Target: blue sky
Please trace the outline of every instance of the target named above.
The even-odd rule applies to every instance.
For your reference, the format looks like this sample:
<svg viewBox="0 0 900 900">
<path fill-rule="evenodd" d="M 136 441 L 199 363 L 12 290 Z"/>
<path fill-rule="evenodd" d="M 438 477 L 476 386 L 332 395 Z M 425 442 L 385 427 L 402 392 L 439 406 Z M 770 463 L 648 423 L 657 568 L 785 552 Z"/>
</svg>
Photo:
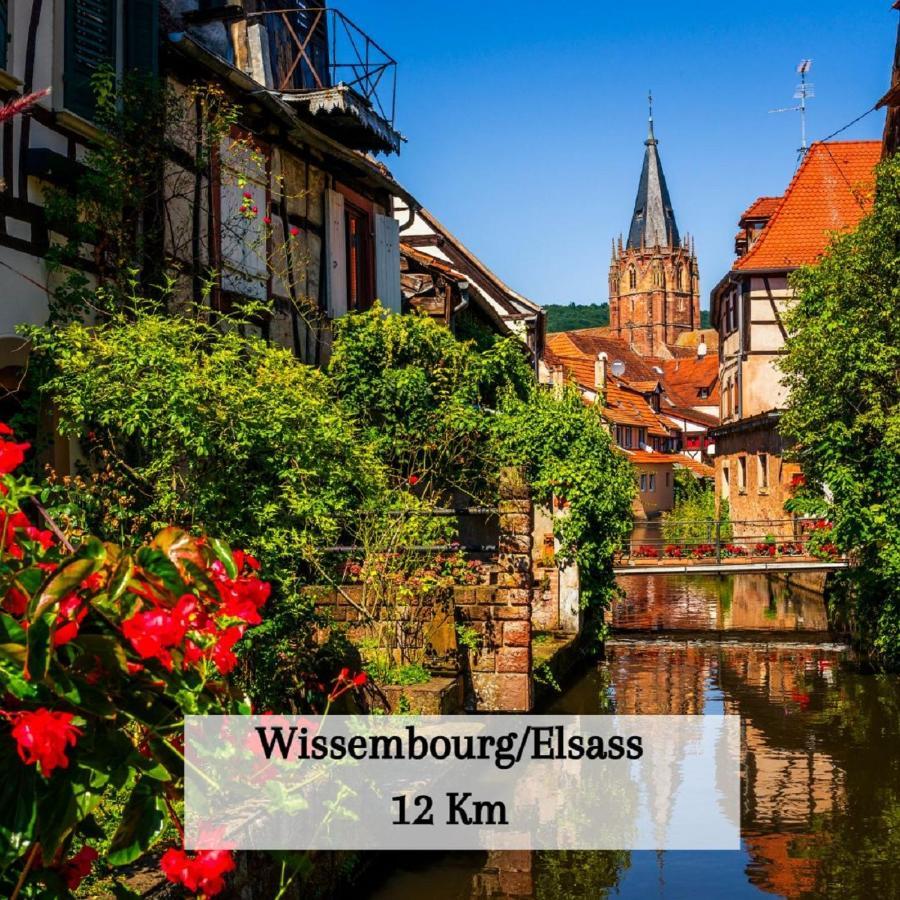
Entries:
<svg viewBox="0 0 900 900">
<path fill-rule="evenodd" d="M 659 147 L 680 230 L 695 235 L 701 275 L 702 306 L 707 307 L 709 290 L 730 266 L 737 218 L 757 195 L 782 193 L 793 173 L 799 139 L 797 114 L 770 115 L 768 109 L 793 105 L 797 62 L 812 57 L 816 98 L 810 101 L 808 126 L 811 139 L 827 136 L 873 105 L 888 86 L 898 15 L 888 0 L 762 0 L 744 5 L 697 0 L 675 3 L 658 0 L 574 0 L 561 4 L 513 0 L 418 0 L 341 0 L 340 7 L 399 61 L 397 128 L 409 139 L 400 156 L 385 160 L 398 179 L 436 216 L 515 289 L 541 303 L 605 300 L 611 238 L 628 229 L 642 160 L 648 87 L 653 89 Z M 855 139 L 880 138 L 884 115 L 877 111 L 840 137 Z"/>
</svg>

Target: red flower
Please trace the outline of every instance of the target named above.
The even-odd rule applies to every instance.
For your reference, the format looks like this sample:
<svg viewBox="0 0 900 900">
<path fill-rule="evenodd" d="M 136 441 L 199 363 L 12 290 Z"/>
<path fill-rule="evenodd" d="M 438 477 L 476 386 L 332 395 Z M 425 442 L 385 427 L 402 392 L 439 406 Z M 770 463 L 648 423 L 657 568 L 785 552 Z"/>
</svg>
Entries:
<svg viewBox="0 0 900 900">
<path fill-rule="evenodd" d="M 31 526 L 25 527 L 25 534 L 28 539 L 39 544 L 45 550 L 51 549 L 55 543 L 55 539 L 52 533 L 48 530 L 42 530 Z"/>
<path fill-rule="evenodd" d="M 82 880 L 89 875 L 93 864 L 99 857 L 97 851 L 88 846 L 84 846 L 80 851 L 62 864 L 59 869 L 60 876 L 70 891 L 77 889 L 80 885 Z"/>
<path fill-rule="evenodd" d="M 31 446 L 29 443 L 16 443 L 4 440 L 0 440 L 0 475 L 8 474 L 12 472 L 24 461 L 25 453 Z"/>
<path fill-rule="evenodd" d="M 29 598 L 23 591 L 16 587 L 12 587 L 7 592 L 1 604 L 3 610 L 18 618 L 24 615 L 28 606 Z"/>
<path fill-rule="evenodd" d="M 235 865 L 231 852 L 227 850 L 213 851 L 199 851 L 193 858 L 183 850 L 171 848 L 164 853 L 159 864 L 168 881 L 182 885 L 192 892 L 200 893 L 208 897 L 214 896 L 224 889 L 224 875 L 233 870 Z"/>
<path fill-rule="evenodd" d="M 176 620 L 171 611 L 159 609 L 153 611 L 139 612 L 122 622 L 122 632 L 142 659 L 156 658 L 168 669 L 172 669 L 172 659 L 169 650 L 182 642 L 186 629 L 183 621 Z"/>
<path fill-rule="evenodd" d="M 223 676 L 231 672 L 237 663 L 237 658 L 232 649 L 244 634 L 244 626 L 232 626 L 221 632 L 213 648 L 212 659 Z"/>
<path fill-rule="evenodd" d="M 300 234 L 300 229 L 296 226 L 292 226 L 290 229 L 290 234 L 292 237 L 296 237 Z"/>
<path fill-rule="evenodd" d="M 49 777 L 55 768 L 67 768 L 69 761 L 66 755 L 67 748 L 75 745 L 83 731 L 71 724 L 74 717 L 72 713 L 51 711 L 43 708 L 33 711 L 25 711 L 13 714 L 9 718 L 13 723 L 12 736 L 17 742 L 19 756 L 25 764 L 37 764 L 43 777 Z"/>
<path fill-rule="evenodd" d="M 420 479 L 421 478 L 417 475 L 414 474 L 409 476 L 408 482 L 412 487 L 419 483 Z"/>
<path fill-rule="evenodd" d="M 271 225 L 271 219 L 269 216 L 265 216 L 263 219 L 264 224 L 268 226 L 269 225 Z"/>
<path fill-rule="evenodd" d="M 88 613 L 88 607 L 76 593 L 65 596 L 60 602 L 58 610 L 55 629 L 52 642 L 54 647 L 62 646 L 75 638 L 79 631 L 81 623 Z"/>
<path fill-rule="evenodd" d="M 361 687 L 367 683 L 367 677 L 366 673 L 358 673 L 352 680 L 352 684 L 357 687 Z"/>
<path fill-rule="evenodd" d="M 244 199 L 248 200 L 252 200 L 253 196 L 251 192 L 249 191 L 244 191 L 243 194 Z"/>
</svg>

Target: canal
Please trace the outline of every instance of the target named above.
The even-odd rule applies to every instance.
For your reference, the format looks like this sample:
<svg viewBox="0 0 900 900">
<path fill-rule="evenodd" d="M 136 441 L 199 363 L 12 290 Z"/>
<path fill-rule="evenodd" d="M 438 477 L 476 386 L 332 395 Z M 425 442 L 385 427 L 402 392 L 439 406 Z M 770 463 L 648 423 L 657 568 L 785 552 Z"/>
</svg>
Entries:
<svg viewBox="0 0 900 900">
<path fill-rule="evenodd" d="M 406 854 L 398 858 L 390 876 L 368 895 L 379 900 L 463 900 L 467 898 L 686 897 L 900 897 L 900 678 L 869 672 L 829 627 L 821 593 L 758 576 L 738 575 L 720 578 L 672 576 L 621 579 L 624 596 L 612 609 L 613 636 L 600 660 L 543 710 L 558 713 L 685 714 L 738 714 L 742 722 L 742 847 L 734 852 L 559 852 L 423 855 Z"/>
</svg>

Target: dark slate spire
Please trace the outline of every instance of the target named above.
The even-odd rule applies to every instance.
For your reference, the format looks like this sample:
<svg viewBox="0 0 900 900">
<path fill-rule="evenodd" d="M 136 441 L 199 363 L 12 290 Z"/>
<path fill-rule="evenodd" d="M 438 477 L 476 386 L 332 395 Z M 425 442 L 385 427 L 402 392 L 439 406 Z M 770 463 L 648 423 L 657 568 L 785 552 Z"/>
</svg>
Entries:
<svg viewBox="0 0 900 900">
<path fill-rule="evenodd" d="M 641 176 L 627 243 L 628 248 L 660 246 L 677 246 L 679 242 L 679 235 L 670 199 L 657 148 L 658 143 L 653 132 L 652 94 L 650 100 L 649 133 L 645 144 L 646 148 Z"/>
</svg>

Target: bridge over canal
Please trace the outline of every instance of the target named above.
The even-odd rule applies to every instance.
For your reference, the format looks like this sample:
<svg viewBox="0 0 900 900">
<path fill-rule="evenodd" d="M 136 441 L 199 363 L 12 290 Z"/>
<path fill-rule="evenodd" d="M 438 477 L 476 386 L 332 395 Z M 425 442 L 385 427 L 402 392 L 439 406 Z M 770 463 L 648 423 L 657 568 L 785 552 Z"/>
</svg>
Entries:
<svg viewBox="0 0 900 900">
<path fill-rule="evenodd" d="M 839 554 L 829 539 L 830 525 L 822 520 L 795 519 L 726 521 L 721 520 L 652 522 L 637 528 L 629 543 L 616 557 L 613 570 L 617 576 L 688 574 L 720 575 L 746 573 L 765 573 L 825 572 L 849 568 L 849 560 Z"/>
</svg>

